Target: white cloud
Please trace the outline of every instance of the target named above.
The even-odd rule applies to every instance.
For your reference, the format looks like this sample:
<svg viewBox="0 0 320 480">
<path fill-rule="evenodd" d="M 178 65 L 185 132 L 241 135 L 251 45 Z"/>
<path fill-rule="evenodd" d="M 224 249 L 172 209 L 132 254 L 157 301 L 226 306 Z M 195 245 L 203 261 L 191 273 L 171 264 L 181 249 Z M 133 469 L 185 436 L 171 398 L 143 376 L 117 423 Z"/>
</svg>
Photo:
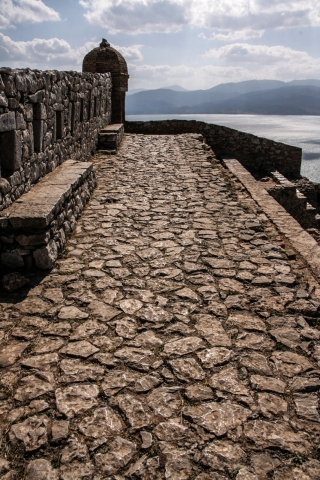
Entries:
<svg viewBox="0 0 320 480">
<path fill-rule="evenodd" d="M 311 57 L 307 52 L 296 50 L 283 46 L 252 45 L 243 43 L 225 45 L 217 49 L 212 49 L 205 53 L 205 57 L 215 59 L 215 61 L 227 66 L 232 65 L 237 65 L 248 72 L 251 78 L 262 79 L 266 78 L 271 79 L 277 79 L 287 81 L 294 79 L 317 78 L 320 74 L 320 58 Z"/>
<path fill-rule="evenodd" d="M 246 63 L 260 65 L 271 65 L 277 63 L 301 63 L 299 62 L 307 63 L 311 63 L 318 60 L 310 56 L 305 52 L 296 50 L 280 45 L 276 46 L 256 45 L 241 43 L 234 44 L 230 44 L 216 49 L 212 49 L 206 52 L 204 56 L 218 59 L 231 63 L 237 62 L 238 63 Z"/>
<path fill-rule="evenodd" d="M 224 42 L 227 42 L 241 40 L 247 40 L 253 38 L 259 38 L 263 35 L 264 31 L 262 30 L 242 30 L 238 31 L 230 32 L 222 31 L 218 31 L 213 33 L 209 40 L 216 40 Z"/>
<path fill-rule="evenodd" d="M 130 83 L 130 89 L 139 88 L 156 88 L 163 87 L 167 85 L 177 84 L 188 89 L 206 89 L 220 83 L 245 80 L 254 78 L 252 72 L 243 67 L 206 65 L 201 67 L 195 68 L 184 65 L 171 66 L 165 64 L 163 65 L 129 65 Z"/>
<path fill-rule="evenodd" d="M 134 45 L 127 47 L 118 46 L 111 44 L 111 46 L 120 52 L 124 57 L 127 62 L 131 61 L 139 61 L 143 60 L 143 56 L 141 52 L 141 47 L 142 49 L 143 45 Z"/>
<path fill-rule="evenodd" d="M 27 23 L 39 23 L 45 21 L 57 21 L 61 20 L 59 13 L 52 8 L 46 5 L 40 0 L 1 0 L 0 28 L 7 28 L 16 24 Z"/>
<path fill-rule="evenodd" d="M 290 81 L 294 79 L 319 78 L 320 74 L 320 58 L 311 57 L 307 52 L 296 50 L 282 46 L 251 45 L 244 43 L 236 43 L 209 50 L 205 55 L 205 59 L 213 59 L 213 63 L 196 67 L 190 67 L 183 65 L 174 66 L 166 65 L 130 65 L 129 71 L 130 75 L 130 88 L 156 88 L 174 83 L 189 89 L 206 89 L 220 83 L 235 82 L 256 79 L 276 79 L 286 81 Z"/>
<path fill-rule="evenodd" d="M 175 32 L 179 30 L 186 24 L 202 28 L 206 28 L 214 31 L 215 38 L 224 41 L 250 38 L 260 36 L 265 29 L 272 28 L 281 28 L 309 26 L 320 26 L 320 3 L 313 0 L 278 0 L 126 0 L 79 0 L 79 3 L 86 9 L 85 18 L 92 24 L 97 24 L 106 28 L 112 33 L 119 32 L 134 34 L 138 33 Z M 236 32 L 242 32 L 242 35 L 234 36 Z"/>
<path fill-rule="evenodd" d="M 57 38 L 45 39 L 34 38 L 32 41 L 13 41 L 11 38 L 0 33 L 0 56 L 3 62 L 9 66 L 22 68 L 25 67 L 45 69 L 71 69 L 82 70 L 82 61 L 84 57 L 89 51 L 98 46 L 98 41 L 90 41 L 78 48 L 74 49 L 70 45 L 66 40 Z M 142 45 L 134 45 L 127 47 L 113 46 L 123 54 L 126 60 L 132 61 L 141 61 L 143 58 L 141 51 Z"/>
<path fill-rule="evenodd" d="M 189 19 L 188 14 L 189 10 L 188 5 L 194 0 L 91 0 L 87 1 L 81 0 L 79 2 L 87 11 L 84 15 L 90 24 L 97 24 L 108 29 L 110 33 L 114 33 L 121 32 L 134 34 L 141 33 L 147 33 L 162 32 L 166 33 L 179 31 L 182 25 L 189 23 Z"/>
</svg>

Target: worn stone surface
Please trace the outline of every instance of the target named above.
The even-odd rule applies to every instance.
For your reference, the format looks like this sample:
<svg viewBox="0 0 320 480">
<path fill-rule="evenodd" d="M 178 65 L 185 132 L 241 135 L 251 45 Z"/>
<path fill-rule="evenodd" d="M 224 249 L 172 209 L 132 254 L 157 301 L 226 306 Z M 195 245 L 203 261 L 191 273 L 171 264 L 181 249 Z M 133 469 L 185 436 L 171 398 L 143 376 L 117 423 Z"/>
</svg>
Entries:
<svg viewBox="0 0 320 480">
<path fill-rule="evenodd" d="M 240 445 L 234 445 L 232 442 L 224 440 L 218 440 L 208 444 L 202 452 L 201 463 L 207 466 L 212 468 L 213 472 L 215 470 L 228 472 L 232 472 L 236 470 L 245 463 L 246 459 L 246 455 L 244 451 Z"/>
<path fill-rule="evenodd" d="M 58 475 L 58 471 L 53 469 L 51 464 L 48 460 L 44 459 L 37 459 L 31 461 L 28 465 L 26 469 L 26 480 L 58 480 L 59 476 Z"/>
<path fill-rule="evenodd" d="M 183 413 L 187 418 L 191 418 L 193 422 L 203 427 L 219 436 L 223 435 L 229 431 L 244 423 L 251 414 L 251 411 L 237 404 L 225 403 L 222 404 L 211 402 L 195 407 L 186 407 L 183 409 Z"/>
<path fill-rule="evenodd" d="M 35 375 L 27 376 L 21 379 L 20 384 L 15 393 L 14 398 L 19 401 L 24 402 L 38 397 L 54 390 L 54 380 L 53 375 L 47 372 L 40 372 Z"/>
<path fill-rule="evenodd" d="M 96 465 L 103 473 L 108 475 L 115 474 L 118 470 L 127 465 L 135 453 L 136 449 L 136 445 L 132 442 L 118 436 L 117 436 L 111 444 L 110 447 L 110 452 L 105 454 L 99 453 L 95 456 Z"/>
<path fill-rule="evenodd" d="M 47 445 L 48 441 L 48 436 L 47 438 L 48 430 L 49 418 L 45 415 L 30 417 L 23 422 L 22 423 L 18 423 L 12 426 L 9 435 L 10 439 L 12 443 L 22 442 L 24 447 L 27 452 L 36 450 L 41 447 Z"/>
<path fill-rule="evenodd" d="M 63 389 L 61 388 L 56 390 L 56 402 L 58 410 L 65 415 L 70 418 L 77 414 L 82 413 L 90 409 L 98 403 L 96 399 L 99 393 L 98 387 L 95 385 L 88 385 L 76 384 L 67 387 Z"/>
<path fill-rule="evenodd" d="M 258 420 L 249 422 L 245 425 L 244 432 L 247 438 L 254 442 L 256 446 L 264 449 L 270 447 L 276 447 L 296 453 L 306 453 L 311 446 L 308 440 L 308 434 L 303 432 L 296 432 L 287 424 L 283 422 L 272 423 L 266 421 Z"/>
<path fill-rule="evenodd" d="M 9 294 L 2 291 L 0 299 L 0 391 L 1 399 L 0 414 L 3 448 L 6 453 L 3 476 L 17 470 L 17 478 L 61 480 L 114 478 L 226 480 L 233 478 L 241 480 L 301 478 L 305 475 L 316 480 L 317 452 L 320 431 L 318 393 L 320 386 L 319 364 L 320 358 L 317 281 L 299 258 L 288 259 L 285 252 L 289 246 L 248 195 L 221 167 L 210 150 L 194 135 L 177 136 L 127 136 L 117 156 L 95 156 L 98 186 L 75 230 L 66 243 L 66 252 L 57 262 L 57 268 L 41 278 L 31 277 L 28 286 Z M 295 283 L 284 282 L 280 274 L 295 276 Z"/>
<path fill-rule="evenodd" d="M 97 408 L 91 417 L 85 417 L 80 423 L 78 427 L 81 433 L 88 437 L 97 438 L 105 436 L 113 436 L 121 431 L 124 427 L 123 421 L 122 421 L 120 416 L 109 407 L 105 407 L 103 408 Z"/>
</svg>

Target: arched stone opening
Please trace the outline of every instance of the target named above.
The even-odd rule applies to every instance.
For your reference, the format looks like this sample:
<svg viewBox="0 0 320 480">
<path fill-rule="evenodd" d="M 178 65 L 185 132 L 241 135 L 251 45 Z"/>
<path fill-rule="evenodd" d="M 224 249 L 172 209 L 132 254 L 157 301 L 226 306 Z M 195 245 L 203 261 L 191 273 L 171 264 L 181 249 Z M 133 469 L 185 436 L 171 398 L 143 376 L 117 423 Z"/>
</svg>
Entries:
<svg viewBox="0 0 320 480">
<path fill-rule="evenodd" d="M 125 119 L 125 96 L 128 89 L 128 81 L 129 77 L 128 73 L 127 64 L 124 58 L 118 51 L 111 47 L 109 43 L 103 38 L 100 46 L 94 49 L 85 56 L 83 62 L 83 72 L 100 73 L 106 73 L 110 72 L 112 77 L 111 116 L 112 123 L 124 123 Z"/>
</svg>

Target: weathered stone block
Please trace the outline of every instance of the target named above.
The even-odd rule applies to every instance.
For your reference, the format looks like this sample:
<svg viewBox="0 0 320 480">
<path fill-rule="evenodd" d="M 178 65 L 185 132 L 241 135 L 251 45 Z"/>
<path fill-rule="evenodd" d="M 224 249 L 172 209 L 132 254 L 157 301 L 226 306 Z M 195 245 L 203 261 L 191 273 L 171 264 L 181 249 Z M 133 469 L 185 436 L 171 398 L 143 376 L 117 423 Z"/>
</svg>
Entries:
<svg viewBox="0 0 320 480">
<path fill-rule="evenodd" d="M 27 84 L 26 77 L 22 74 L 17 74 L 15 78 L 16 86 L 16 87 L 18 91 L 26 93 L 27 91 Z"/>
<path fill-rule="evenodd" d="M 44 247 L 40 249 L 35 250 L 33 253 L 34 260 L 37 267 L 44 270 L 52 268 L 58 256 L 58 249 L 56 244 L 54 240 L 50 240 L 50 242 Z"/>
<path fill-rule="evenodd" d="M 0 96 L 0 107 L 8 107 L 8 100 L 4 93 L 1 93 Z"/>
<path fill-rule="evenodd" d="M 9 131 L 16 129 L 16 121 L 15 112 L 10 112 L 0 115 L 0 132 L 4 132 Z"/>
<path fill-rule="evenodd" d="M 17 99 L 15 98 L 9 98 L 8 101 L 8 108 L 11 109 L 18 109 L 19 107 L 19 103 Z"/>
<path fill-rule="evenodd" d="M 17 242 L 22 246 L 34 246 L 46 244 L 50 241 L 50 236 L 49 232 L 42 232 L 42 233 L 31 235 L 18 235 L 16 238 Z"/>
<path fill-rule="evenodd" d="M 5 88 L 5 92 L 7 96 L 11 96 L 12 97 L 16 95 L 17 91 L 15 86 L 14 75 L 10 74 L 2 74 L 2 77 Z"/>
<path fill-rule="evenodd" d="M 44 99 L 45 95 L 45 91 L 43 90 L 39 90 L 39 91 L 32 95 L 29 95 L 29 100 L 30 102 L 35 104 L 40 103 L 42 103 Z"/>
<path fill-rule="evenodd" d="M 13 251 L 11 252 L 5 252 L 1 254 L 1 263 L 5 265 L 12 268 L 20 268 L 24 267 L 24 263 L 23 258 L 19 251 Z"/>
<path fill-rule="evenodd" d="M 11 188 L 10 184 L 6 179 L 2 178 L 0 178 L 0 192 L 4 195 L 5 195 L 9 192 Z"/>
</svg>

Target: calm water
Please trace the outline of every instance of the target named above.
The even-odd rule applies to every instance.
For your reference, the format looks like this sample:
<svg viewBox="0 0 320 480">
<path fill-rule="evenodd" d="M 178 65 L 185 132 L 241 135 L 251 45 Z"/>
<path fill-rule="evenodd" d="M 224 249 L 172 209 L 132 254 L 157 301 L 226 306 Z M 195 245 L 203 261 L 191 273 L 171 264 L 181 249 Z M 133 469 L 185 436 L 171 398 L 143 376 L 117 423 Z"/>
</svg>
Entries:
<svg viewBox="0 0 320 480">
<path fill-rule="evenodd" d="M 295 116 L 251 115 L 197 114 L 195 115 L 129 115 L 125 118 L 129 121 L 139 121 L 173 119 L 197 120 L 225 126 L 281 142 L 300 147 L 303 151 L 301 174 L 313 181 L 320 182 L 320 116 Z"/>
</svg>

